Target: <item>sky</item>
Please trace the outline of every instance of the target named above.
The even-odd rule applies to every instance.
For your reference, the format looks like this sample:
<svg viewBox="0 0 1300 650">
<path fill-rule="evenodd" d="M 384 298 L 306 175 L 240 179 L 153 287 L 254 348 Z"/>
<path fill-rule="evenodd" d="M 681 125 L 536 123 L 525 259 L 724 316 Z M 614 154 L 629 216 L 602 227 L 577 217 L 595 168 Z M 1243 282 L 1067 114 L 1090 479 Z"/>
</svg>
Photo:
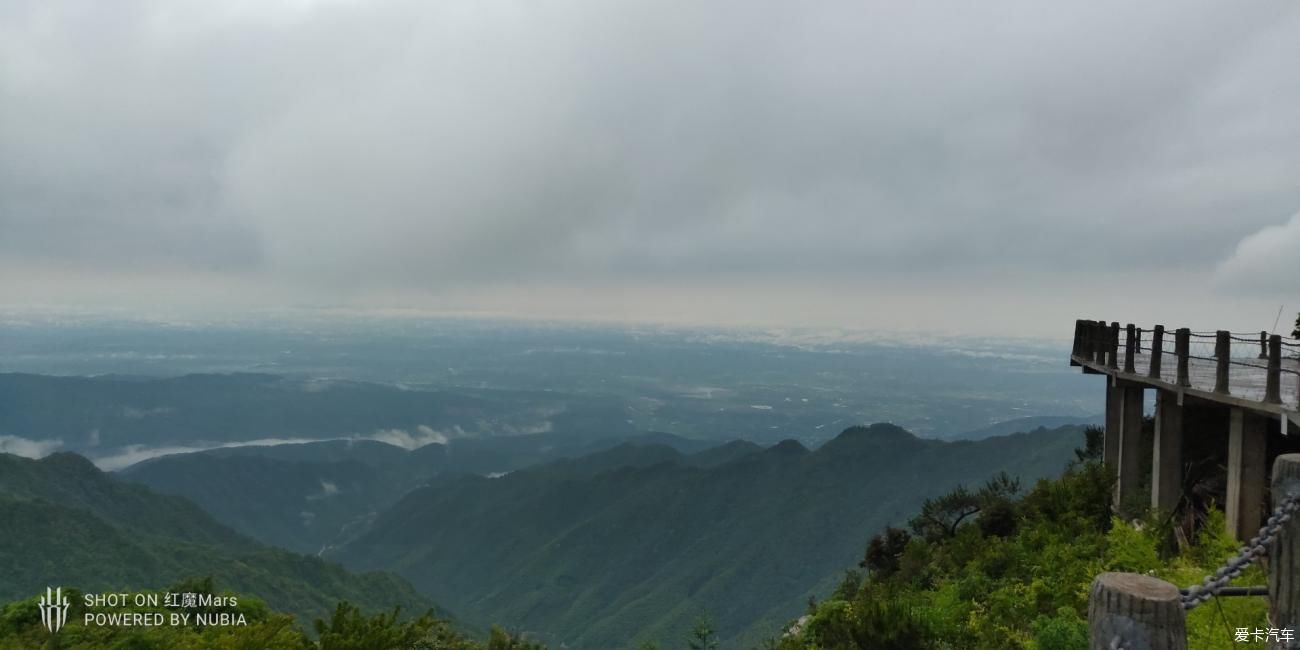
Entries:
<svg viewBox="0 0 1300 650">
<path fill-rule="evenodd" d="M 383 1 L 0 0 L 0 309 L 11 312 L 66 308 L 223 314 L 289 308 L 730 325 L 823 327 L 1069 337 L 1076 317 L 1250 331 L 1286 327 L 1300 307 L 1300 1 L 848 2 L 543 0 Z"/>
</svg>

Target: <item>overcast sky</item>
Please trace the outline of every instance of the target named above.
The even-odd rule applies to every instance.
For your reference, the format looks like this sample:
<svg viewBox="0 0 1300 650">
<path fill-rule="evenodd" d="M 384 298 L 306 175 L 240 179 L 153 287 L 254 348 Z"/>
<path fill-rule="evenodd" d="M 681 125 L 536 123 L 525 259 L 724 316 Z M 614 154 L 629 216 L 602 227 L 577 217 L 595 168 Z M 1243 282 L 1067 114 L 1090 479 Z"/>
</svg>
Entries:
<svg viewBox="0 0 1300 650">
<path fill-rule="evenodd" d="M 1300 1 L 866 2 L 469 0 L 461 2 L 0 0 L 0 303 L 13 312 L 48 305 L 235 313 L 277 305 L 756 325 L 799 325 L 1068 336 L 1077 317 L 1249 330 L 1271 329 L 1279 304 L 1300 311 Z"/>
</svg>

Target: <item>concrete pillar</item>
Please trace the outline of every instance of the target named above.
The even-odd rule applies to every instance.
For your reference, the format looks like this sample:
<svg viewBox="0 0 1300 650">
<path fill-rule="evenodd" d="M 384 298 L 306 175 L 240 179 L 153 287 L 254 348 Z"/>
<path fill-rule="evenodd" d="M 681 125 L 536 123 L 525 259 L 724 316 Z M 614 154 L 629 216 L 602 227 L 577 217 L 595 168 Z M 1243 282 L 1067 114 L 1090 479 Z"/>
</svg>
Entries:
<svg viewBox="0 0 1300 650">
<path fill-rule="evenodd" d="M 1106 376 L 1106 407 L 1105 430 L 1103 450 L 1103 462 L 1114 471 L 1118 471 L 1119 465 L 1119 442 L 1120 438 L 1122 397 L 1121 391 L 1110 376 Z"/>
<path fill-rule="evenodd" d="M 1142 473 L 1141 438 L 1142 434 L 1144 390 L 1142 386 L 1121 382 L 1119 386 L 1120 398 L 1120 427 L 1117 505 L 1131 502 L 1139 495 L 1142 487 Z"/>
<path fill-rule="evenodd" d="M 1247 540 L 1257 533 L 1261 523 L 1265 476 L 1266 447 L 1265 420 L 1260 415 L 1239 407 L 1233 407 L 1230 412 L 1226 508 L 1225 512 L 1227 530 L 1239 540 Z"/>
<path fill-rule="evenodd" d="M 1182 492 L 1182 448 L 1184 428 L 1184 408 L 1178 402 L 1178 393 L 1158 389 L 1156 399 L 1155 431 L 1153 449 L 1151 506 L 1162 512 L 1172 512 L 1177 506 Z"/>
</svg>

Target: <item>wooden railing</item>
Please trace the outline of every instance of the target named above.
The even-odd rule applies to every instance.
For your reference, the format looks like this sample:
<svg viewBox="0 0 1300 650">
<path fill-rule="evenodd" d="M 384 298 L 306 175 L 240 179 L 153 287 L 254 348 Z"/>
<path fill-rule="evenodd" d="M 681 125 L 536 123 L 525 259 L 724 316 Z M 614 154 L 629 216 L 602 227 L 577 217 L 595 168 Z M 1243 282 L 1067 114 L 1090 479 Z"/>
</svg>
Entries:
<svg viewBox="0 0 1300 650">
<path fill-rule="evenodd" d="M 1133 379 L 1164 383 L 1176 388 L 1194 389 L 1290 409 L 1300 408 L 1300 341 L 1264 332 L 1256 334 L 1237 334 L 1224 330 L 1213 332 L 1196 332 L 1184 327 L 1169 331 L 1162 324 L 1148 330 L 1129 324 L 1122 328 L 1118 322 L 1079 320 L 1076 324 L 1072 355 L 1074 362 L 1108 373 L 1129 375 Z"/>
</svg>

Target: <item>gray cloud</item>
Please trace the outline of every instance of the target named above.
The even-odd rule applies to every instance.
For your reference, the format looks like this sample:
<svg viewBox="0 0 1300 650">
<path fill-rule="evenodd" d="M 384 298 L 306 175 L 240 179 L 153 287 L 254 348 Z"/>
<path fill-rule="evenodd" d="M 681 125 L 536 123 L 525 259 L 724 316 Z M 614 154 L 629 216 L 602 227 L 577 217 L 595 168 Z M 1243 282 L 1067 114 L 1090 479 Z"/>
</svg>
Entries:
<svg viewBox="0 0 1300 650">
<path fill-rule="evenodd" d="M 1254 263 L 1253 234 L 1278 225 L 1300 208 L 1300 93 L 1292 67 L 1300 58 L 1300 6 L 1293 2 L 1001 3 L 556 2 L 211 3 L 138 0 L 130 3 L 0 2 L 0 265 L 44 271 L 51 295 L 87 279 L 110 284 L 114 274 L 170 273 L 171 291 L 239 301 L 239 282 L 324 300 L 379 302 L 429 295 L 432 305 L 482 307 L 481 294 L 503 295 L 494 308 L 513 310 L 520 295 L 553 288 L 556 299 L 597 285 L 654 295 L 704 287 L 723 293 L 777 280 L 792 293 L 836 283 L 870 286 L 909 277 L 906 292 L 963 293 L 998 282 L 1004 306 L 1050 301 L 1054 287 L 1108 281 L 1117 274 L 1186 273 L 1232 295 L 1225 278 Z M 1118 309 L 1140 296 L 1088 296 L 1080 307 Z M 709 316 L 706 297 L 662 307 Z M 1281 282 L 1259 300 L 1294 300 L 1293 288 Z M 800 309 L 774 292 L 769 312 Z"/>
</svg>

